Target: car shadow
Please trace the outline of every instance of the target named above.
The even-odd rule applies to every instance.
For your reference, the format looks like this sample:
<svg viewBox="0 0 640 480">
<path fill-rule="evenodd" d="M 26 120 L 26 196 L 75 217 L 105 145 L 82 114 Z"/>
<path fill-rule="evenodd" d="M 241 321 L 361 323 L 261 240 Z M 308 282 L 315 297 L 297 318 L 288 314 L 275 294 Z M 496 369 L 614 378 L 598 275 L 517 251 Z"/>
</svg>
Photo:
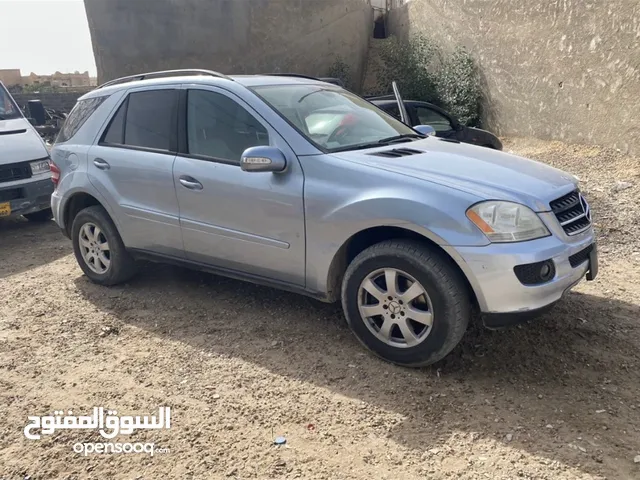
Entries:
<svg viewBox="0 0 640 480">
<path fill-rule="evenodd" d="M 190 345 L 203 351 L 239 358 L 286 377 L 313 384 L 401 415 L 404 420 L 388 427 L 388 437 L 420 453 L 443 449 L 453 436 L 463 436 L 471 444 L 481 438 L 508 443 L 510 447 L 581 469 L 585 473 L 619 476 L 620 459 L 632 459 L 640 450 L 640 433 L 630 425 L 640 425 L 640 376 L 638 372 L 639 347 L 637 320 L 640 316 L 639 306 L 586 294 L 572 293 L 539 320 L 504 330 L 490 331 L 473 324 L 460 345 L 442 361 L 430 368 L 410 369 L 390 365 L 366 352 L 348 330 L 338 305 L 324 304 L 304 297 L 212 275 L 161 265 L 147 265 L 130 284 L 112 288 L 110 294 L 84 277 L 75 279 L 77 288 L 86 299 L 123 322 Z M 623 430 L 627 434 L 624 444 L 619 439 Z"/>
<path fill-rule="evenodd" d="M 42 223 L 31 222 L 21 217 L 0 220 L 0 279 L 20 273 L 52 262 L 72 252 L 71 243 L 61 232 L 53 220 Z"/>
</svg>

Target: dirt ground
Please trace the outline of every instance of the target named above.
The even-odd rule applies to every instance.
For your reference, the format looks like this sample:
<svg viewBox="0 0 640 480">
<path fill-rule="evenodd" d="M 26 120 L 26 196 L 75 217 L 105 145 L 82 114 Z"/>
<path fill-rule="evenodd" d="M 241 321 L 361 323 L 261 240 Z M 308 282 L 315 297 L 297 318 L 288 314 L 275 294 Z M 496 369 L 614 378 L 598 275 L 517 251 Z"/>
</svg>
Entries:
<svg viewBox="0 0 640 480">
<path fill-rule="evenodd" d="M 77 266 L 69 243 L 52 224 L 37 226 L 24 221 L 0 221 L 0 479 L 172 479 L 239 478 L 366 479 L 640 479 L 640 427 L 640 161 L 603 149 L 537 141 L 507 140 L 504 149 L 540 159 L 578 175 L 595 214 L 601 253 L 601 272 L 596 282 L 582 283 L 550 313 L 535 322 L 496 332 L 473 327 L 453 353 L 432 368 L 414 370 L 391 366 L 365 352 L 346 327 L 339 308 L 291 294 L 200 273 L 159 265 L 145 266 L 138 277 L 123 287 L 105 288 L 90 284 Z M 62 409 L 88 415 L 94 406 L 115 409 L 122 415 L 152 415 L 161 406 L 172 407 L 171 428 L 119 436 L 115 441 L 153 442 L 167 453 L 80 455 L 71 449 L 76 442 L 103 441 L 95 431 L 63 430 L 37 440 L 27 440 L 23 433 L 29 415 L 43 416 Z M 272 445 L 275 435 L 287 438 L 285 446 Z"/>
</svg>

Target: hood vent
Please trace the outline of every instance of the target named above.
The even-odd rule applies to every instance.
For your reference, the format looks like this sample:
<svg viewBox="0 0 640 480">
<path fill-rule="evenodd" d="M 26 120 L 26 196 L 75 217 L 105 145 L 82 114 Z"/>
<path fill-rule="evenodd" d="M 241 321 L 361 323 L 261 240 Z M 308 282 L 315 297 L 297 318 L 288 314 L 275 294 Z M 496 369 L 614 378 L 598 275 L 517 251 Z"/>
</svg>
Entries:
<svg viewBox="0 0 640 480">
<path fill-rule="evenodd" d="M 407 148 L 400 148 L 396 149 L 388 150 L 371 153 L 370 155 L 390 158 L 394 158 L 412 155 L 424 153 L 423 151 Z"/>
<path fill-rule="evenodd" d="M 0 131 L 0 135 L 6 135 L 19 134 L 26 133 L 27 130 L 26 129 L 22 129 L 20 130 L 4 131 Z"/>
</svg>

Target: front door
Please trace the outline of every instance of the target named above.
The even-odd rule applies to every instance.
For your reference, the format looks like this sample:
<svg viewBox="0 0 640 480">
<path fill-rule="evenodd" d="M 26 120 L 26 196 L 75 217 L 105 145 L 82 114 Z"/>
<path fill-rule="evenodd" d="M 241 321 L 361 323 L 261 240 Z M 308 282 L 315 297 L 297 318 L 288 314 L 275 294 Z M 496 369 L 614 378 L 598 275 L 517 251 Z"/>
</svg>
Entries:
<svg viewBox="0 0 640 480">
<path fill-rule="evenodd" d="M 180 122 L 183 130 L 180 150 L 174 168 L 174 178 L 180 210 L 180 220 L 186 257 L 195 262 L 212 265 L 223 269 L 301 286 L 305 283 L 305 240 L 303 194 L 304 177 L 296 156 L 279 134 L 247 104 L 233 94 L 221 89 L 203 86 L 186 89 L 185 101 L 182 106 L 185 119 Z M 242 171 L 239 165 L 242 152 L 250 146 L 271 145 L 280 148 L 288 160 L 288 169 L 282 173 Z"/>
<path fill-rule="evenodd" d="M 88 152 L 88 172 L 91 183 L 95 186 L 114 213 L 125 245 L 129 248 L 180 257 L 184 257 L 178 212 L 178 204 L 173 179 L 173 168 L 177 147 L 177 106 L 179 89 L 165 87 L 141 91 L 132 90 L 125 96 L 99 140 Z"/>
</svg>

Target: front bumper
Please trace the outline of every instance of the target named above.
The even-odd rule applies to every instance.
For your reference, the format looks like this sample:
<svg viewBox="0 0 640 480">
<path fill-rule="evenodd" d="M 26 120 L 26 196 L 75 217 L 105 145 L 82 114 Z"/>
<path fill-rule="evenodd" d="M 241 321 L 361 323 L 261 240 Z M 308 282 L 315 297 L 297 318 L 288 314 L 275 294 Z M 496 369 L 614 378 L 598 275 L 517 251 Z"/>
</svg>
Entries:
<svg viewBox="0 0 640 480">
<path fill-rule="evenodd" d="M 566 237 L 566 242 L 555 235 L 532 241 L 504 244 L 493 244 L 483 247 L 457 247 L 456 252 L 461 256 L 464 263 L 463 268 L 478 300 L 480 309 L 483 314 L 531 314 L 550 306 L 559 300 L 587 274 L 591 277 L 595 277 L 598 267 L 597 250 L 593 228 L 575 237 Z M 551 280 L 538 285 L 527 286 L 520 282 L 514 271 L 514 266 L 540 262 L 551 259 L 555 266 L 555 274 Z M 568 258 L 582 251 L 593 244 L 593 253 L 584 261 L 573 267 Z"/>
<path fill-rule="evenodd" d="M 4 185 L 0 184 L 0 204 L 4 204 L 9 203 L 10 209 L 10 213 L 8 217 L 14 217 L 39 211 L 50 208 L 50 199 L 54 189 L 54 186 L 49 176 L 48 178 L 18 184 Z M 2 219 L 8 216 L 3 214 Z"/>
</svg>

